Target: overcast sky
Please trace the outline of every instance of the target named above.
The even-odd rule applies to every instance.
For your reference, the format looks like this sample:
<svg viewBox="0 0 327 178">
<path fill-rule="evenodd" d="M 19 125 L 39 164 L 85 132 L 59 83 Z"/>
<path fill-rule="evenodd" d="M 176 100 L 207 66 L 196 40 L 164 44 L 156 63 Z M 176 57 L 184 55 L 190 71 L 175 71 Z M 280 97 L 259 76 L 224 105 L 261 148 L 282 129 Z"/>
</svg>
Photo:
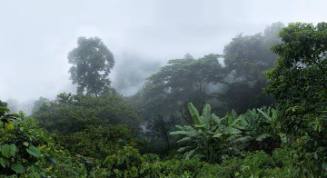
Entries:
<svg viewBox="0 0 327 178">
<path fill-rule="evenodd" d="M 225 44 L 229 42 L 231 38 L 240 33 L 249 34 L 260 32 L 268 25 L 274 22 L 280 21 L 286 24 L 293 21 L 312 22 L 326 21 L 327 15 L 327 0 L 321 0 L 176 0 L 27 0 L 0 0 L 0 99 L 5 100 L 11 98 L 20 101 L 28 101 L 43 96 L 52 98 L 59 92 L 72 90 L 70 83 L 68 71 L 67 53 L 76 45 L 77 36 L 97 36 L 102 39 L 115 56 L 117 63 L 128 60 L 165 61 L 172 58 L 181 57 L 187 52 L 197 57 L 209 53 L 221 53 Z M 133 56 L 137 56 L 126 59 L 124 56 Z M 116 66 L 115 71 L 120 70 Z"/>
</svg>

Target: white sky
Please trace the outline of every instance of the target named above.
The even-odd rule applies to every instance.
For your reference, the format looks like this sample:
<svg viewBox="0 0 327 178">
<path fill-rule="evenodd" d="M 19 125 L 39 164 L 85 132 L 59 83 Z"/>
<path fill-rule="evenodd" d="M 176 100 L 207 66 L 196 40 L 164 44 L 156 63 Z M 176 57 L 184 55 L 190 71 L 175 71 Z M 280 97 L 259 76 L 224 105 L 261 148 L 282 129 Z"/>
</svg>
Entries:
<svg viewBox="0 0 327 178">
<path fill-rule="evenodd" d="M 16 99 L 23 102 L 43 96 L 52 98 L 61 91 L 72 91 L 68 73 L 69 65 L 66 58 L 67 54 L 75 45 L 78 36 L 99 36 L 115 55 L 117 63 L 121 60 L 126 60 L 121 57 L 123 53 L 136 54 L 138 59 L 143 57 L 147 60 L 158 60 L 162 61 L 183 56 L 187 52 L 197 57 L 209 53 L 220 53 L 225 45 L 229 42 L 231 38 L 240 33 L 249 34 L 260 32 L 269 24 L 279 21 L 286 23 L 297 21 L 306 22 L 313 22 L 326 21 L 327 15 L 326 6 L 327 0 L 179 0 L 34 0 L 0 0 L 0 99 Z"/>
</svg>

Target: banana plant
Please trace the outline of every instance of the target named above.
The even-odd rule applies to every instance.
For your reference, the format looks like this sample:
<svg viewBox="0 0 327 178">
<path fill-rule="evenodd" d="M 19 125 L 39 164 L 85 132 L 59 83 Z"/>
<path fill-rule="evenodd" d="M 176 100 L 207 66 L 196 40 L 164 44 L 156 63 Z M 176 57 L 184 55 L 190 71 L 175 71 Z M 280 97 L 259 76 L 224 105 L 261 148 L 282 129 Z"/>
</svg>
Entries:
<svg viewBox="0 0 327 178">
<path fill-rule="evenodd" d="M 239 154 L 243 151 L 250 150 L 262 150 L 270 152 L 275 148 L 280 146 L 280 135 L 278 135 L 278 128 L 280 128 L 278 120 L 278 114 L 277 110 L 270 108 L 256 109 L 250 110 L 243 114 L 238 115 L 234 112 L 228 113 L 223 117 L 219 117 L 212 113 L 210 105 L 205 105 L 201 113 L 196 109 L 192 103 L 188 103 L 188 108 L 192 121 L 192 125 L 176 126 L 176 131 L 171 132 L 170 134 L 180 137 L 177 143 L 182 146 L 177 150 L 183 154 L 187 160 L 192 157 L 196 157 L 211 162 L 219 162 L 227 157 L 235 154 Z"/>
<path fill-rule="evenodd" d="M 182 145 L 177 151 L 183 153 L 186 159 L 193 157 L 197 157 L 204 160 L 211 162 L 218 162 L 223 160 L 225 156 L 230 155 L 230 153 L 234 151 L 233 147 L 229 144 L 231 139 L 242 132 L 234 126 L 238 122 L 232 117 L 225 117 L 221 118 L 212 113 L 210 105 L 206 104 L 203 109 L 201 115 L 192 103 L 188 103 L 188 109 L 190 113 L 192 121 L 192 125 L 176 126 L 177 130 L 170 133 L 172 135 L 178 136 L 180 139 L 176 142 Z"/>
<path fill-rule="evenodd" d="M 263 150 L 270 153 L 274 149 L 280 146 L 283 135 L 280 134 L 280 125 L 278 119 L 279 118 L 277 110 L 272 108 L 263 108 L 257 109 L 248 110 L 245 114 L 239 115 L 237 119 L 238 123 L 235 127 L 242 131 L 242 136 L 234 140 L 233 139 L 233 143 L 238 144 L 242 149 L 254 151 L 252 150 Z"/>
</svg>

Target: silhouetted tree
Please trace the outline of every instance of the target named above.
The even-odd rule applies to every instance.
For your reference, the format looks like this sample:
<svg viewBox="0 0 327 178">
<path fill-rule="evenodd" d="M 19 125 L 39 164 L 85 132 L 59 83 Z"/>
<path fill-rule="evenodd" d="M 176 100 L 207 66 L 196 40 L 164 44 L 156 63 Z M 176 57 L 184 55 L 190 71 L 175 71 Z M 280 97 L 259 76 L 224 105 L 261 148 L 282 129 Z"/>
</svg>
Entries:
<svg viewBox="0 0 327 178">
<path fill-rule="evenodd" d="M 278 34 L 284 25 L 280 23 L 275 23 L 266 28 L 263 34 L 261 33 L 250 36 L 244 36 L 240 35 L 234 38 L 224 49 L 224 54 L 227 76 L 225 80 L 228 84 L 228 88 L 222 96 L 227 106 L 227 108 L 236 110 L 238 112 L 244 112 L 248 109 L 273 104 L 273 98 L 264 93 L 263 89 L 267 84 L 265 73 L 268 69 L 272 68 L 278 56 L 271 51 L 271 47 L 281 42 Z"/>
<path fill-rule="evenodd" d="M 92 95 L 97 96 L 109 90 L 110 86 L 110 81 L 108 77 L 109 74 L 114 65 L 114 59 L 113 55 L 105 45 L 98 37 L 90 38 L 80 37 L 78 40 L 78 47 L 74 49 L 69 53 L 68 58 L 69 62 L 74 65 L 70 68 L 71 78 L 74 84 L 77 84 L 77 93 L 80 94 Z"/>
</svg>

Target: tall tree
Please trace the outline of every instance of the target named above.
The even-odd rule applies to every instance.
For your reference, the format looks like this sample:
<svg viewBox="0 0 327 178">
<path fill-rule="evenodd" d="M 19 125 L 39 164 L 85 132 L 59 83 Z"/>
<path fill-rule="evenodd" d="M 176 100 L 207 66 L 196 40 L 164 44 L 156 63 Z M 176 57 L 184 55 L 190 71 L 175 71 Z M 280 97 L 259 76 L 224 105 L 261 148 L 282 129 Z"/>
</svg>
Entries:
<svg viewBox="0 0 327 178">
<path fill-rule="evenodd" d="M 274 48 L 275 52 L 279 55 L 277 66 L 273 70 L 269 72 L 269 77 L 270 81 L 268 91 L 274 95 L 278 102 L 280 108 L 283 112 L 284 116 L 282 121 L 285 131 L 288 133 L 296 135 L 303 135 L 306 133 L 312 134 L 313 133 L 318 134 L 319 132 L 324 133 L 327 123 L 326 118 L 320 117 L 322 114 L 326 115 L 327 105 L 327 23 L 320 23 L 316 26 L 310 24 L 294 23 L 296 24 L 291 24 L 280 33 L 283 43 Z M 319 140 L 326 140 L 325 138 Z"/>
<path fill-rule="evenodd" d="M 108 77 L 109 74 L 114 65 L 114 59 L 113 55 L 103 42 L 98 37 L 90 38 L 80 37 L 78 40 L 78 46 L 69 53 L 68 57 L 69 61 L 73 66 L 70 68 L 71 78 L 74 84 L 77 84 L 77 94 L 83 94 L 97 96 L 109 90 L 110 86 L 110 81 Z"/>
<path fill-rule="evenodd" d="M 202 105 L 206 103 L 208 99 L 211 99 L 213 94 L 210 91 L 210 84 L 215 84 L 223 79 L 224 75 L 223 68 L 219 62 L 218 59 L 221 55 L 211 54 L 198 59 L 195 59 L 188 57 L 181 59 L 170 60 L 166 66 L 162 67 L 160 71 L 149 78 L 144 89 L 144 97 L 146 98 L 145 107 L 149 107 L 150 110 L 157 111 L 155 115 L 160 114 L 166 116 L 178 112 L 185 107 L 188 102 L 191 101 L 198 105 Z"/>
<path fill-rule="evenodd" d="M 279 57 L 276 67 L 267 74 L 270 80 L 268 87 L 268 91 L 276 98 L 281 115 L 280 118 L 282 129 L 290 138 L 289 140 L 298 150 L 299 156 L 294 157 L 295 160 L 302 161 L 304 157 L 315 161 L 316 177 L 326 177 L 327 149 L 327 70 L 327 23 L 319 23 L 315 25 L 303 23 L 295 23 L 282 30 L 280 34 L 282 43 L 274 48 Z"/>
<path fill-rule="evenodd" d="M 280 43 L 280 39 L 278 35 L 284 24 L 279 23 L 275 23 L 265 29 L 264 33 L 260 33 L 249 36 L 244 36 L 240 35 L 234 38 L 224 49 L 224 54 L 227 76 L 226 81 L 228 84 L 228 88 L 226 93 L 222 95 L 229 109 L 233 109 L 239 112 L 244 112 L 250 108 L 260 107 L 265 105 L 269 105 L 273 103 L 273 99 L 264 93 L 263 90 L 267 83 L 264 72 L 272 67 L 278 57 L 271 49 L 273 45 Z"/>
<path fill-rule="evenodd" d="M 217 81 L 221 81 L 224 76 L 223 68 L 218 59 L 221 55 L 211 54 L 198 59 L 195 59 L 189 55 L 187 55 L 181 59 L 170 60 L 166 66 L 161 67 L 160 71 L 149 77 L 143 89 L 135 96 L 131 99 L 141 112 L 149 129 L 152 131 L 151 136 L 155 137 L 155 141 L 158 142 L 158 138 L 165 142 L 167 150 L 169 149 L 171 140 L 169 134 L 169 132 L 176 124 L 185 123 L 188 117 L 185 117 L 187 113 L 185 106 L 190 101 L 194 102 L 198 107 L 208 102 L 216 99 L 214 96 L 219 89 L 213 89 L 217 82 Z M 166 147 L 161 146 L 161 149 Z"/>
</svg>

